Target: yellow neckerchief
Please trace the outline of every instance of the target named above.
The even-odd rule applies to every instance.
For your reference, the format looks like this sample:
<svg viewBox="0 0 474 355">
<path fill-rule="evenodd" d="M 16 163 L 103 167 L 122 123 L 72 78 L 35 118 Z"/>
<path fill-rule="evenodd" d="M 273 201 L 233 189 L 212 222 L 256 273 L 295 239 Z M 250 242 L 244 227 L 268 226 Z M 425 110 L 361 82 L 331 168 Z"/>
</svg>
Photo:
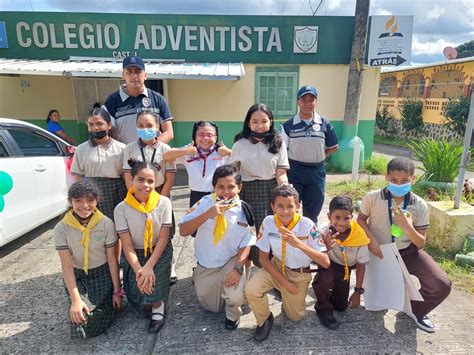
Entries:
<svg viewBox="0 0 474 355">
<path fill-rule="evenodd" d="M 342 253 L 344 264 L 344 281 L 349 280 L 349 270 L 345 248 L 346 247 L 359 247 L 367 245 L 370 243 L 370 239 L 367 236 L 364 230 L 360 227 L 356 221 L 352 220 L 350 223 L 351 230 L 349 236 L 343 241 L 336 239 L 336 243 L 341 247 L 345 247 L 343 248 Z"/>
<path fill-rule="evenodd" d="M 87 225 L 84 227 L 73 214 L 73 210 L 71 209 L 67 212 L 62 220 L 65 224 L 73 228 L 78 229 L 82 233 L 82 237 L 79 244 L 84 246 L 84 264 L 83 268 L 86 274 L 88 273 L 88 264 L 89 252 L 90 234 L 92 229 L 103 219 L 104 215 L 96 208 L 94 211 L 92 216 Z"/>
<path fill-rule="evenodd" d="M 135 191 L 132 186 L 128 191 L 125 199 L 124 200 L 127 204 L 136 210 L 145 214 L 146 214 L 146 220 L 144 234 L 144 250 L 145 258 L 147 255 L 147 250 L 149 249 L 151 255 L 153 252 L 153 229 L 152 218 L 150 212 L 153 211 L 158 204 L 160 200 L 161 196 L 154 189 L 150 194 L 146 203 L 145 207 L 138 201 L 136 199 L 133 195 Z"/>
<path fill-rule="evenodd" d="M 282 275 L 285 275 L 285 267 L 286 247 L 286 241 L 282 236 L 281 238 L 282 250 L 281 271 Z M 291 231 L 296 225 L 300 220 L 301 216 L 297 213 L 293 214 L 293 218 L 287 227 L 285 227 L 287 229 Z M 284 227 L 280 221 L 276 215 L 274 215 L 274 220 L 277 227 L 281 234 L 281 228 Z"/>
<path fill-rule="evenodd" d="M 215 218 L 215 225 L 213 233 L 214 237 L 213 241 L 213 245 L 216 246 L 222 239 L 226 232 L 227 228 L 227 222 L 224 217 L 225 210 L 222 214 L 218 214 Z M 235 201 L 232 205 L 228 205 L 228 210 L 229 209 L 237 205 L 238 200 L 239 202 L 239 197 L 240 196 L 236 195 L 234 197 Z M 211 196 L 215 203 L 216 201 L 217 203 L 217 196 L 214 192 Z"/>
</svg>

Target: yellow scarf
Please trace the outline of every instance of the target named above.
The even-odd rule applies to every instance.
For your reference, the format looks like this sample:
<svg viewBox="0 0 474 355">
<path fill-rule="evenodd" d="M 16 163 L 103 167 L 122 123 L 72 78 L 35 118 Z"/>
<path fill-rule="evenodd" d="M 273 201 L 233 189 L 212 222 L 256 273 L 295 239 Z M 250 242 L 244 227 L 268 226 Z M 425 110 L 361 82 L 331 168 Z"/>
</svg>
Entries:
<svg viewBox="0 0 474 355">
<path fill-rule="evenodd" d="M 222 239 L 226 232 L 227 228 L 227 222 L 224 217 L 225 210 L 223 213 L 216 216 L 215 219 L 215 225 L 213 233 L 214 237 L 213 241 L 213 245 L 216 246 Z M 229 209 L 237 205 L 237 201 L 239 200 L 239 195 L 234 195 L 235 203 L 231 204 L 228 209 Z M 210 196 L 213 198 L 214 202 L 217 202 L 217 197 L 216 193 L 214 193 Z"/>
<path fill-rule="evenodd" d="M 72 209 L 67 212 L 62 220 L 65 224 L 73 228 L 78 229 L 82 233 L 82 237 L 79 244 L 84 246 L 84 264 L 83 268 L 86 274 L 88 273 L 88 264 L 89 252 L 90 236 L 91 230 L 103 219 L 104 215 L 97 209 L 95 209 L 92 216 L 87 225 L 84 227 L 73 214 L 73 210 Z"/>
<path fill-rule="evenodd" d="M 146 203 L 145 207 L 138 201 L 136 199 L 133 195 L 135 191 L 132 186 L 128 191 L 128 192 L 124 201 L 130 206 L 136 210 L 145 214 L 146 214 L 146 220 L 144 234 L 144 253 L 146 258 L 148 249 L 149 249 L 151 255 L 153 252 L 153 229 L 152 218 L 150 212 L 153 211 L 158 204 L 160 200 L 161 196 L 154 189 L 150 194 Z"/>
<path fill-rule="evenodd" d="M 336 239 L 336 243 L 341 247 L 345 247 L 343 248 L 342 253 L 344 264 L 345 269 L 344 270 L 344 281 L 349 280 L 349 270 L 345 248 L 346 247 L 359 247 L 367 245 L 370 243 L 370 239 L 367 236 L 364 230 L 360 227 L 356 221 L 352 220 L 350 224 L 351 231 L 348 237 L 343 241 Z"/>
<path fill-rule="evenodd" d="M 283 237 L 281 238 L 282 248 L 281 272 L 283 276 L 284 274 L 285 276 L 285 267 L 286 247 L 286 241 Z M 301 217 L 298 213 L 295 213 L 292 220 L 286 228 L 287 229 L 291 231 L 296 225 L 299 221 Z M 274 220 L 277 227 L 281 234 L 281 228 L 284 227 L 276 215 L 274 215 Z"/>
</svg>

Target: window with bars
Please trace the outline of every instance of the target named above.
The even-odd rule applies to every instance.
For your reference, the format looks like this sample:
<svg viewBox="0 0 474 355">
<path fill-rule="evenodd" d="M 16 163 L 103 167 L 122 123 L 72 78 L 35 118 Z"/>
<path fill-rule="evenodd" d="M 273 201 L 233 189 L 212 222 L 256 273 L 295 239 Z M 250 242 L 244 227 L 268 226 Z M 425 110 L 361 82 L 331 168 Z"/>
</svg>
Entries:
<svg viewBox="0 0 474 355">
<path fill-rule="evenodd" d="M 296 98 L 298 87 L 299 68 L 295 66 L 293 67 L 256 67 L 256 102 L 266 104 L 272 111 L 275 118 L 290 118 L 297 112 L 296 103 Z"/>
</svg>

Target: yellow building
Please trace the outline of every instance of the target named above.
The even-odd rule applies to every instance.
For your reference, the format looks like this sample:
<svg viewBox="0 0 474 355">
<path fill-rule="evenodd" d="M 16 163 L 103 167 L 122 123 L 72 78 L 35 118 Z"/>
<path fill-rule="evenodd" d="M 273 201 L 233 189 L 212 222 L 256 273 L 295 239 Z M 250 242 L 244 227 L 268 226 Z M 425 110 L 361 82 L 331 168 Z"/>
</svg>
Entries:
<svg viewBox="0 0 474 355">
<path fill-rule="evenodd" d="M 445 132 L 443 124 L 442 108 L 450 98 L 470 97 L 473 89 L 474 71 L 474 57 L 464 58 L 411 67 L 410 69 L 404 69 L 386 70 L 381 73 L 377 105 L 379 110 L 386 106 L 395 119 L 400 119 L 399 107 L 405 98 L 413 98 L 420 99 L 423 103 L 423 109 L 422 114 L 424 123 L 429 136 L 446 137 L 451 132 Z"/>
</svg>

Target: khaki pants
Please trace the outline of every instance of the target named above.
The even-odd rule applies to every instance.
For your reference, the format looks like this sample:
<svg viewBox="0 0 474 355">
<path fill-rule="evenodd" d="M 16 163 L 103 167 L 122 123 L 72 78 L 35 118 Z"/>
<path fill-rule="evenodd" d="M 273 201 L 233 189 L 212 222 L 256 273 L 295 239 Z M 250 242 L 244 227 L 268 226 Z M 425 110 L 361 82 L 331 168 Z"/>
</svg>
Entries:
<svg viewBox="0 0 474 355">
<path fill-rule="evenodd" d="M 229 260 L 222 268 L 206 268 L 198 265 L 192 274 L 199 303 L 205 309 L 215 313 L 222 312 L 225 305 L 225 313 L 227 318 L 233 321 L 239 320 L 242 313 L 241 306 L 244 302 L 244 289 L 246 282 L 246 274 L 245 269 L 237 287 L 225 287 L 223 282 L 225 278 L 234 268 L 236 261 L 236 257 Z"/>
<path fill-rule="evenodd" d="M 312 278 L 311 273 L 300 273 L 286 269 L 287 279 L 297 285 L 299 292 L 295 295 L 292 294 L 271 276 L 264 268 L 258 270 L 254 276 L 249 280 L 245 288 L 245 294 L 248 301 L 257 320 L 258 326 L 262 326 L 266 319 L 269 317 L 270 313 L 266 292 L 274 288 L 278 289 L 281 293 L 282 297 L 283 307 L 288 318 L 293 321 L 300 321 L 304 316 L 306 305 L 305 299 L 307 294 L 309 284 Z M 281 268 L 281 263 L 275 256 L 272 260 L 272 264 L 276 266 L 279 271 Z"/>
</svg>

